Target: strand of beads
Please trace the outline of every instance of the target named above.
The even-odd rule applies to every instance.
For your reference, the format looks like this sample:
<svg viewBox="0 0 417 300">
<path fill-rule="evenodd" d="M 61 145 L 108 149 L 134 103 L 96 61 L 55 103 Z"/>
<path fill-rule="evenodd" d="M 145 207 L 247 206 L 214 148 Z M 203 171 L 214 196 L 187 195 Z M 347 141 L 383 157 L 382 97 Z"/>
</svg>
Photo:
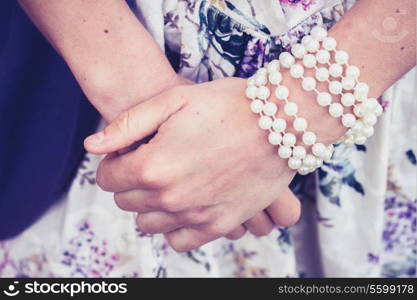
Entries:
<svg viewBox="0 0 417 300">
<path fill-rule="evenodd" d="M 303 76 L 304 71 L 303 66 L 295 63 L 291 66 L 290 73 L 292 77 L 301 79 L 301 84 L 304 90 L 309 91 L 313 91 L 317 94 L 316 98 L 319 105 L 329 107 L 329 113 L 332 117 L 341 118 L 341 122 L 348 130 L 346 134 L 338 141 L 350 146 L 354 144 L 363 144 L 374 132 L 374 126 L 378 116 L 382 115 L 382 108 L 376 99 L 368 98 L 369 89 L 368 85 L 358 80 L 361 71 L 355 66 L 349 64 L 349 56 L 347 52 L 336 49 L 337 41 L 333 38 L 327 36 L 327 32 L 323 27 L 316 26 L 311 31 L 310 35 L 303 37 L 301 43 L 293 45 L 291 51 L 294 57 L 301 59 L 305 67 L 315 69 L 315 78 Z M 316 79 L 321 82 L 327 82 L 329 92 L 321 92 L 316 89 Z M 341 95 L 341 103 L 332 100 L 332 95 Z M 286 53 L 280 54 L 288 61 L 292 61 L 288 56 L 292 54 Z M 353 114 L 349 112 L 345 114 L 345 109 L 353 105 Z M 334 52 L 335 63 L 330 63 L 331 55 Z M 325 65 L 318 68 L 317 64 Z M 330 76 L 335 80 L 329 80 Z M 354 93 L 348 92 L 353 90 Z"/>
<path fill-rule="evenodd" d="M 271 145 L 278 146 L 278 155 L 284 159 L 288 159 L 288 166 L 303 175 L 310 173 L 332 157 L 333 145 L 326 145 L 316 142 L 316 135 L 312 132 L 307 130 L 308 124 L 306 120 L 298 116 L 298 105 L 288 99 L 290 92 L 287 87 L 281 84 L 282 79 L 281 67 L 289 69 L 290 76 L 301 81 L 301 86 L 306 91 L 314 91 L 316 95 L 316 100 L 319 105 L 327 107 L 331 116 L 337 118 L 341 118 L 341 122 L 348 130 L 345 135 L 336 143 L 342 142 L 346 145 L 363 144 L 367 138 L 373 135 L 377 117 L 382 114 L 382 108 L 376 99 L 368 98 L 369 86 L 359 80 L 360 70 L 355 66 L 349 64 L 349 56 L 347 52 L 336 49 L 337 43 L 335 39 L 327 36 L 327 31 L 319 26 L 313 28 L 310 35 L 305 36 L 299 44 L 292 45 L 291 53 L 285 52 L 281 53 L 278 60 L 273 60 L 264 68 L 259 69 L 255 75 L 248 79 L 248 86 L 246 90 L 246 96 L 252 100 L 251 110 L 259 115 L 258 127 L 269 131 L 268 140 Z M 302 133 L 302 142 L 304 146 L 298 145 L 296 135 L 287 131 L 287 123 L 285 119 L 276 117 L 278 106 L 269 100 L 271 93 L 267 86 L 268 82 L 276 87 L 274 94 L 278 100 L 283 101 L 283 112 L 288 116 L 293 118 L 292 125 L 296 132 Z M 317 81 L 328 83 L 328 91 L 317 91 Z M 304 76 L 305 68 L 314 68 L 316 77 Z M 341 96 L 341 103 L 334 101 L 333 96 Z M 344 110 L 353 106 L 353 114 Z M 311 153 L 307 153 L 306 146 L 311 148 Z M 333 54 L 335 62 L 329 63 Z M 296 62 L 296 58 L 300 60 L 302 64 Z"/>
<path fill-rule="evenodd" d="M 278 147 L 278 155 L 284 159 L 288 159 L 288 164 L 289 168 L 296 170 L 303 175 L 313 172 L 317 168 L 321 166 L 324 160 L 330 159 L 333 151 L 332 145 L 327 147 L 321 143 L 316 143 L 316 136 L 313 132 L 307 131 L 307 120 L 298 116 L 298 107 L 296 103 L 289 100 L 289 91 L 287 87 L 281 84 L 282 79 L 282 75 L 279 70 L 281 66 L 287 67 L 289 65 L 284 59 L 279 61 L 275 60 L 271 62 L 264 68 L 259 69 L 255 76 L 248 80 L 248 86 L 246 92 L 247 97 L 252 100 L 251 107 L 252 111 L 260 115 L 259 124 L 262 129 L 270 131 L 268 139 L 271 144 Z M 267 101 L 270 95 L 270 91 L 265 85 L 267 80 L 273 85 L 277 86 L 275 92 L 276 98 L 285 102 L 283 110 L 286 115 L 294 118 L 292 124 L 295 131 L 303 133 L 302 138 L 304 145 L 311 146 L 313 153 L 309 154 L 304 146 L 298 145 L 296 136 L 292 133 L 286 131 L 287 127 L 287 123 L 284 119 L 276 117 L 277 107 L 275 103 Z"/>
</svg>

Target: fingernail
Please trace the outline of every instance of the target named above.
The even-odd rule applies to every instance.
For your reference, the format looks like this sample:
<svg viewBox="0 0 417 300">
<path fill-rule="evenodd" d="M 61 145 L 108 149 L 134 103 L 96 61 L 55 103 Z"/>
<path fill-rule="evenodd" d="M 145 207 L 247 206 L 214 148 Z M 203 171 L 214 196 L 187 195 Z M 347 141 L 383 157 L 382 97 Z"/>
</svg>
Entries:
<svg viewBox="0 0 417 300">
<path fill-rule="evenodd" d="M 86 142 L 91 144 L 98 145 L 102 144 L 104 140 L 104 135 L 103 131 L 101 131 L 97 133 L 88 137 L 86 140 Z"/>
</svg>

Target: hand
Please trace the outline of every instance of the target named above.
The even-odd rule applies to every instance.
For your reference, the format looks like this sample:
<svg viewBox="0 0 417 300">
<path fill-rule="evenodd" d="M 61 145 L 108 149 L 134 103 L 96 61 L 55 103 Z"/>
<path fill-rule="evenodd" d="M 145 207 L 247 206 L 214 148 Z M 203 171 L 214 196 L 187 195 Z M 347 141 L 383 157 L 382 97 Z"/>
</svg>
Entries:
<svg viewBox="0 0 417 300">
<path fill-rule="evenodd" d="M 257 127 L 257 117 L 250 111 L 244 95 L 245 81 L 237 78 L 229 78 L 207 83 L 173 88 L 125 112 L 103 131 L 87 139 L 85 145 L 88 151 L 99 154 L 112 152 L 127 146 L 157 130 L 155 137 L 148 143 L 129 153 L 122 155 L 112 154 L 106 157 L 100 165 L 97 175 L 98 184 L 105 190 L 115 192 L 115 200 L 122 209 L 139 212 L 137 222 L 140 228 L 148 232 L 166 232 L 166 236 L 172 247 L 179 251 L 190 250 L 229 233 L 272 203 L 288 185 L 295 172 L 288 169 L 285 161 L 277 158 L 276 149 L 266 142 L 266 133 Z M 293 223 L 298 217 L 300 208 L 297 200 L 279 204 L 284 217 L 288 219 L 283 222 Z"/>
</svg>

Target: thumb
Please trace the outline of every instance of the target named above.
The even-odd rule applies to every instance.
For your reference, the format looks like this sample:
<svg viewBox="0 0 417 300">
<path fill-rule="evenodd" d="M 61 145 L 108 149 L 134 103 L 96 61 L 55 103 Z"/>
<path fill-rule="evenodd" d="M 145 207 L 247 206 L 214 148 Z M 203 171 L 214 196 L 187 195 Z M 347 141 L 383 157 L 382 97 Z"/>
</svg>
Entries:
<svg viewBox="0 0 417 300">
<path fill-rule="evenodd" d="M 173 93 L 168 95 L 164 92 L 121 113 L 118 117 L 102 130 L 86 138 L 84 142 L 84 147 L 88 152 L 96 154 L 104 154 L 120 150 L 148 136 L 156 131 L 170 116 L 174 114 L 182 108 L 184 103 L 183 97 L 178 94 Z"/>
</svg>

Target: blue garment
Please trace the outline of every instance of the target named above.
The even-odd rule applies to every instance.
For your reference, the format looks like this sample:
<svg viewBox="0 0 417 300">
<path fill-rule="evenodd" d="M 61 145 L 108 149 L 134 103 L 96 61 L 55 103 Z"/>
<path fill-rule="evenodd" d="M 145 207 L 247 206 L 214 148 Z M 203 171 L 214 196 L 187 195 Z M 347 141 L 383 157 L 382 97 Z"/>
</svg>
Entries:
<svg viewBox="0 0 417 300">
<path fill-rule="evenodd" d="M 93 132 L 97 125 L 99 116 L 95 109 L 90 105 L 64 61 L 47 42 L 21 9 L 15 0 L 1 0 L 0 5 L 0 172 L 0 240 L 12 237 L 20 233 L 39 218 L 61 195 L 70 182 L 84 153 L 82 142 L 85 136 Z"/>
</svg>

